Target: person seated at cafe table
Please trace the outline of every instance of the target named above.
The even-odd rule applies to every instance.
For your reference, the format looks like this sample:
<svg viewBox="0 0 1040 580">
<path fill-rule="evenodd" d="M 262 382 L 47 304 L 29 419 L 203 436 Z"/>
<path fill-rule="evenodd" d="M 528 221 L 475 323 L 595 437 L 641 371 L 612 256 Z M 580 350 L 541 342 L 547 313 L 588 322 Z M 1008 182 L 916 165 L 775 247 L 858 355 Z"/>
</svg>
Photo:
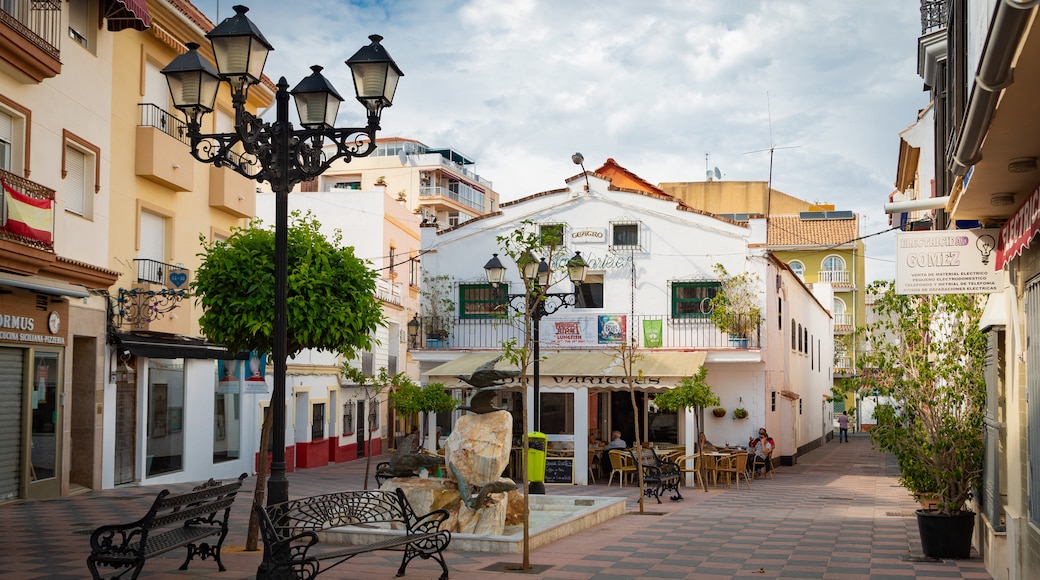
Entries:
<svg viewBox="0 0 1040 580">
<path fill-rule="evenodd" d="M 763 469 L 768 473 L 772 467 L 769 457 L 770 453 L 775 446 L 775 441 L 768 434 L 765 428 L 760 428 L 757 439 L 753 437 L 749 444 L 749 449 L 752 449 L 754 453 L 754 465 L 756 476 L 761 474 Z"/>
<path fill-rule="evenodd" d="M 620 431 L 616 430 L 611 432 L 611 440 L 607 444 L 601 453 L 600 458 L 600 473 L 610 473 L 612 468 L 609 457 L 609 451 L 613 449 L 623 450 L 628 448 L 628 444 L 622 439 Z"/>
<path fill-rule="evenodd" d="M 702 431 L 698 435 L 698 442 L 696 448 L 698 452 L 711 451 L 716 451 L 718 448 L 706 439 L 706 434 Z"/>
</svg>

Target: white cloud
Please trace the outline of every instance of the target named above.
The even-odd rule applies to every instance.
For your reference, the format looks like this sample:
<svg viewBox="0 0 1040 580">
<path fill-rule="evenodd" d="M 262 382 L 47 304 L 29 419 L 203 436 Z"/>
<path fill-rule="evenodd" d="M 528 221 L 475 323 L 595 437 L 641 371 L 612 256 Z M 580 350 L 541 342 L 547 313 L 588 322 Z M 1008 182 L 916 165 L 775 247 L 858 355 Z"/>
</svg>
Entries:
<svg viewBox="0 0 1040 580">
<path fill-rule="evenodd" d="M 927 97 L 916 74 L 916 43 L 921 31 L 918 6 L 898 0 L 852 3 L 829 0 L 624 2 L 615 0 L 488 0 L 420 1 L 253 0 L 249 15 L 275 47 L 265 70 L 273 79 L 284 74 L 293 86 L 317 63 L 348 101 L 342 108 L 341 122 L 362 123 L 362 110 L 348 95 L 353 92 L 344 62 L 376 32 L 405 73 L 393 106 L 384 113 L 382 134 L 413 137 L 433 146 L 451 146 L 478 160 L 477 170 L 507 199 L 563 186 L 563 179 L 576 172 L 569 155 L 580 150 L 592 170 L 609 157 L 651 182 L 704 180 L 705 157 L 730 180 L 768 180 L 772 145 L 772 186 L 791 195 L 859 212 L 864 236 L 888 227 L 881 207 L 893 186 L 899 131 L 912 123 Z M 868 240 L 867 277 L 892 277 L 893 234 Z M 197 5 L 215 19 L 216 0 L 197 0 Z M 221 3 L 221 18 L 231 15 L 229 3 Z"/>
</svg>

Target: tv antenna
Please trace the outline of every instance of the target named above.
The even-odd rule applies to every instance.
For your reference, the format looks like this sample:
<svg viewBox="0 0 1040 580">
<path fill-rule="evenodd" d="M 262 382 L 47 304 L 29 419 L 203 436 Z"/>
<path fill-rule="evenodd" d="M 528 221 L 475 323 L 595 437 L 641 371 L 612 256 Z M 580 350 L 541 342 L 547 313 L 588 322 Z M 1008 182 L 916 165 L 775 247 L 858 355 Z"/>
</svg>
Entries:
<svg viewBox="0 0 1040 580">
<path fill-rule="evenodd" d="M 705 157 L 706 178 L 708 182 L 720 180 L 722 175 L 720 170 L 716 165 L 713 169 L 709 168 L 709 162 L 710 154 L 706 152 Z"/>
<path fill-rule="evenodd" d="M 769 151 L 769 165 L 765 214 L 768 218 L 771 198 L 774 156 L 774 152 L 777 150 L 800 148 L 802 146 L 791 146 L 777 147 L 773 139 L 771 120 L 771 109 L 768 90 L 766 93 L 767 101 L 767 115 L 770 147 L 753 151 L 745 152 L 745 154 L 751 154 Z"/>
</svg>

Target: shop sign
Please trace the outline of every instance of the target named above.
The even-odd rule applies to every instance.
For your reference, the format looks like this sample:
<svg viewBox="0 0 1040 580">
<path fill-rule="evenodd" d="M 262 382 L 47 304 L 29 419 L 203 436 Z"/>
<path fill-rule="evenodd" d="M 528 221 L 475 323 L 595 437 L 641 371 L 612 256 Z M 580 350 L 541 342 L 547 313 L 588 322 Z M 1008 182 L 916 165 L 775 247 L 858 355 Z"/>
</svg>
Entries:
<svg viewBox="0 0 1040 580">
<path fill-rule="evenodd" d="M 48 314 L 46 318 L 20 315 L 12 312 L 0 311 L 0 341 L 61 345 L 65 344 L 65 337 L 55 334 L 60 328 L 60 318 L 56 311 Z M 52 329 L 50 335 L 40 333 L 41 330 L 47 330 L 48 328 Z"/>
<path fill-rule="evenodd" d="M 600 243 L 606 243 L 607 228 L 587 227 L 584 228 L 575 228 L 571 230 L 570 237 L 571 242 L 577 244 Z"/>
<path fill-rule="evenodd" d="M 631 255 L 618 255 L 610 253 L 601 256 L 594 253 L 587 253 L 583 252 L 582 257 L 588 266 L 589 270 L 599 270 L 622 269 L 629 268 L 632 263 L 633 259 Z M 554 257 L 551 266 L 555 270 L 566 271 L 567 264 L 572 256 L 565 253 L 561 253 Z"/>
<path fill-rule="evenodd" d="M 900 232 L 896 239 L 896 294 L 982 294 L 1000 292 L 999 284 L 1000 280 L 999 271 L 992 266 L 996 256 L 998 229 L 975 229 L 971 230 L 955 230 Z"/>
<path fill-rule="evenodd" d="M 1000 228 L 996 256 L 995 268 L 1001 271 L 1007 263 L 1018 256 L 1029 247 L 1032 240 L 1040 230 L 1040 186 L 1038 186 L 1005 224 Z"/>
</svg>

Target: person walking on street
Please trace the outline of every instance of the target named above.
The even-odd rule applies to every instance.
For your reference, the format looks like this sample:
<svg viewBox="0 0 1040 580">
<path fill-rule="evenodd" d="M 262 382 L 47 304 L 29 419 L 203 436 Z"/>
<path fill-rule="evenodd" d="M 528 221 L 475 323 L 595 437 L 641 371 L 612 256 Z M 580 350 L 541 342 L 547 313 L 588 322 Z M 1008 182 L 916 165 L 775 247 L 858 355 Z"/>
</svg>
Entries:
<svg viewBox="0 0 1040 580">
<path fill-rule="evenodd" d="M 838 442 L 842 443 L 844 437 L 844 442 L 848 444 L 848 433 L 849 417 L 847 411 L 843 411 L 841 415 L 838 417 L 839 433 Z"/>
</svg>

